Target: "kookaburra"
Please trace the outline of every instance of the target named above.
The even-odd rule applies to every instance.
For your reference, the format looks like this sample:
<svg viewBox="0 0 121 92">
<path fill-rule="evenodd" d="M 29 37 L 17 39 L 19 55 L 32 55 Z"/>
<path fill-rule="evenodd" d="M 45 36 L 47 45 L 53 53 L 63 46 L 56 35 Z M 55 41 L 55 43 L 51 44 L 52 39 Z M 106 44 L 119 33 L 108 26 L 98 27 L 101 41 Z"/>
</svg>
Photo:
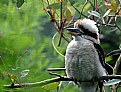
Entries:
<svg viewBox="0 0 121 92">
<path fill-rule="evenodd" d="M 74 79 L 74 81 L 79 87 L 80 85 L 81 92 L 97 92 L 98 82 L 94 81 L 95 78 L 99 78 L 99 77 L 107 75 L 107 73 L 104 67 L 105 67 L 104 56 L 103 52 L 99 44 L 100 44 L 99 35 L 99 31 L 96 25 L 96 24 L 97 23 L 92 20 L 84 18 L 85 19 L 80 19 L 75 22 L 74 24 L 74 28 L 67 28 L 69 34 L 70 33 L 72 35 L 73 39 L 68 45 L 66 51 L 65 59 L 65 63 L 66 73 L 68 77 Z M 88 80 L 92 80 L 91 82 Z"/>
</svg>

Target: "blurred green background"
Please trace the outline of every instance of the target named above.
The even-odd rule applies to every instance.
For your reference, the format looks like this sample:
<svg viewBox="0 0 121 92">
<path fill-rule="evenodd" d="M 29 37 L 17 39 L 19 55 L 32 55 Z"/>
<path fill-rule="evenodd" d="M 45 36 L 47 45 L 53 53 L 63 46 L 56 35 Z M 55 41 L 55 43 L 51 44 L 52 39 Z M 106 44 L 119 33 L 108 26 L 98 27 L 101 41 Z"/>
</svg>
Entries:
<svg viewBox="0 0 121 92">
<path fill-rule="evenodd" d="M 16 0 L 0 0 L 0 87 L 0 92 L 4 91 L 7 92 L 55 92 L 58 90 L 54 89 L 55 90 L 46 89 L 46 90 L 39 87 L 20 89 L 14 89 L 16 90 L 8 89 L 3 89 L 2 86 L 6 84 L 10 84 L 12 83 L 8 75 L 9 74 L 14 78 L 20 83 L 35 82 L 45 80 L 56 76 L 49 75 L 47 69 L 48 68 L 60 67 L 64 67 L 64 58 L 57 53 L 54 49 L 51 42 L 52 38 L 52 37 L 56 31 L 54 28 L 52 23 L 51 23 L 47 14 L 43 9 L 43 5 L 41 1 L 42 0 L 25 0 L 24 4 L 19 8 L 16 7 Z M 101 45 L 106 53 L 110 52 L 111 50 L 118 49 L 120 44 L 121 38 L 121 32 L 118 30 L 113 32 L 113 28 L 108 27 L 100 27 L 101 32 L 104 36 L 101 40 Z M 59 35 L 55 38 L 55 44 L 58 50 L 63 54 L 65 54 L 66 47 L 68 43 L 64 40 L 62 38 L 62 42 L 60 47 L 57 47 L 58 43 Z M 78 88 L 72 84 L 68 86 L 65 85 L 68 83 L 64 83 L 65 86 L 62 90 L 62 92 L 79 92 Z M 113 67 L 118 56 L 116 56 L 112 57 L 106 58 L 106 61 L 110 61 L 109 62 Z M 83 3 L 78 0 L 70 0 L 70 2 L 71 2 L 80 8 L 80 4 L 83 5 Z M 119 17 L 117 24 L 121 27 L 121 20 Z M 65 73 L 63 72 L 57 72 L 63 75 L 65 75 Z M 80 16 L 77 13 L 76 17 Z M 87 11 L 83 11 L 86 13 L 87 15 Z M 119 72 L 120 74 L 120 69 Z"/>
</svg>

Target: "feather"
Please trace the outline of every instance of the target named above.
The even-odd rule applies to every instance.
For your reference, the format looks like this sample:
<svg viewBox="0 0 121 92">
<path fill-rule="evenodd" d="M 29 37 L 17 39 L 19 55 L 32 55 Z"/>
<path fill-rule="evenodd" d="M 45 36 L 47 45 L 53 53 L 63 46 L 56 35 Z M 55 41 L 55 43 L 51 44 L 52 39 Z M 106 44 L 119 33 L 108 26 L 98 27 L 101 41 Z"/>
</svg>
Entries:
<svg viewBox="0 0 121 92">
<path fill-rule="evenodd" d="M 102 65 L 106 70 L 108 73 L 108 74 L 112 74 L 113 72 L 113 67 L 107 63 L 105 61 L 105 57 L 104 52 L 100 45 L 95 43 L 94 42 L 94 47 L 95 47 L 98 53 L 100 61 Z"/>
</svg>

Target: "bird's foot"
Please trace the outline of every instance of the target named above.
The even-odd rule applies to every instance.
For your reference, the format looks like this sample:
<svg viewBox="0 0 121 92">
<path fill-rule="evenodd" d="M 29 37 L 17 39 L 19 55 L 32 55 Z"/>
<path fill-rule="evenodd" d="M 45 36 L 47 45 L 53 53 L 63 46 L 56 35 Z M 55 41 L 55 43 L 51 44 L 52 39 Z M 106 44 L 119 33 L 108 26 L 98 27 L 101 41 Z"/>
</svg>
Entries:
<svg viewBox="0 0 121 92">
<path fill-rule="evenodd" d="M 92 85 L 96 82 L 98 82 L 98 78 L 96 77 L 93 78 L 89 81 L 93 84 Z"/>
<path fill-rule="evenodd" d="M 81 82 L 75 79 L 74 78 L 74 82 L 77 86 L 78 85 L 79 88 L 80 86 Z"/>
</svg>

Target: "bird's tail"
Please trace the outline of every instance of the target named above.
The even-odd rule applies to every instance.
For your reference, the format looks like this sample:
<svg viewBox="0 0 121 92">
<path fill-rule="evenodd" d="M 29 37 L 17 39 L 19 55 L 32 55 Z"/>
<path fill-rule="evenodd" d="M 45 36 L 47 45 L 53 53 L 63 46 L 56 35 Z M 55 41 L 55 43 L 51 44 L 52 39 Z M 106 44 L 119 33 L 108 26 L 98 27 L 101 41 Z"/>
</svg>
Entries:
<svg viewBox="0 0 121 92">
<path fill-rule="evenodd" d="M 90 83 L 92 82 L 81 82 L 80 88 L 81 90 L 81 92 L 96 92 L 98 87 L 98 82 Z"/>
</svg>

